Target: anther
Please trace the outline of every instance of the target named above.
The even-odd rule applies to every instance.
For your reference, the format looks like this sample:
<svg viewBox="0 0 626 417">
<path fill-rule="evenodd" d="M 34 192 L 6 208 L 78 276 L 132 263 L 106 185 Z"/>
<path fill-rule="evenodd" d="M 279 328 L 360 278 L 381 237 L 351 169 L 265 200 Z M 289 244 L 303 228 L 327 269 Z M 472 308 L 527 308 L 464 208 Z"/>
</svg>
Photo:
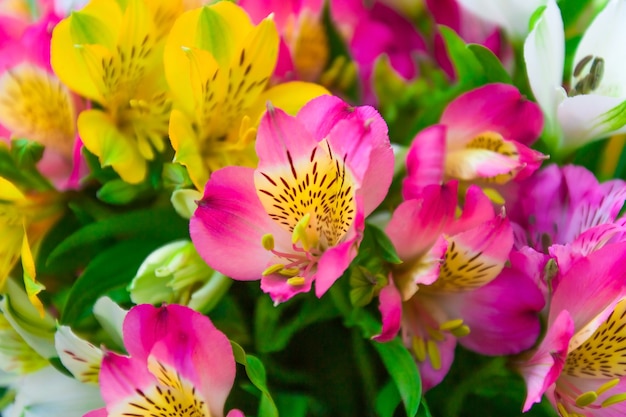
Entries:
<svg viewBox="0 0 626 417">
<path fill-rule="evenodd" d="M 263 276 L 271 275 L 284 269 L 285 265 L 281 264 L 275 264 L 265 269 L 262 273 Z"/>
<path fill-rule="evenodd" d="M 290 278 L 287 280 L 287 284 L 291 286 L 300 286 L 304 285 L 306 281 L 304 277 L 298 276 L 299 277 L 294 277 Z"/>
<path fill-rule="evenodd" d="M 602 402 L 602 407 L 607 407 L 621 402 L 626 401 L 626 393 L 620 393 L 622 394 L 617 394 L 609 397 Z"/>
<path fill-rule="evenodd" d="M 619 378 L 616 378 L 612 380 L 607 382 L 602 385 L 595 391 L 598 395 L 598 396 L 619 384 Z"/>
<path fill-rule="evenodd" d="M 574 69 L 573 74 L 574 77 L 578 77 L 586 65 L 592 60 L 593 56 L 591 55 L 587 55 L 578 62 Z"/>
<path fill-rule="evenodd" d="M 266 234 L 262 236 L 262 244 L 263 248 L 269 251 L 273 250 L 275 245 L 274 238 L 272 234 Z"/>
<path fill-rule="evenodd" d="M 470 327 L 466 325 L 463 325 L 451 330 L 451 332 L 454 336 L 458 338 L 466 336 L 470 334 Z"/>
<path fill-rule="evenodd" d="M 413 335 L 412 342 L 412 347 L 417 360 L 421 362 L 425 361 L 426 357 L 426 345 L 424 339 L 420 337 L 414 336 Z"/>
<path fill-rule="evenodd" d="M 437 370 L 441 369 L 442 364 L 441 363 L 441 358 L 439 348 L 434 340 L 428 340 L 426 346 L 429 358 L 433 369 Z"/>
<path fill-rule="evenodd" d="M 429 336 L 436 341 L 440 342 L 444 340 L 445 339 L 445 335 L 440 331 L 436 329 L 428 328 L 426 329 Z"/>
<path fill-rule="evenodd" d="M 310 218 L 310 213 L 307 213 L 302 217 L 294 227 L 292 237 L 292 243 L 295 244 L 299 241 L 305 251 L 309 251 L 311 246 L 308 237 L 307 232 L 307 228 L 309 224 Z"/>
<path fill-rule="evenodd" d="M 598 396 L 596 392 L 592 391 L 588 391 L 578 396 L 575 401 L 576 405 L 580 407 L 585 407 L 593 403 L 597 400 Z"/>
<path fill-rule="evenodd" d="M 293 267 L 295 268 L 284 268 L 278 271 L 279 274 L 283 276 L 290 277 L 295 277 L 301 271 L 299 270 L 301 269 Z"/>
<path fill-rule="evenodd" d="M 457 328 L 463 325 L 463 320 L 461 319 L 452 319 L 454 320 L 450 320 L 443 323 L 439 326 L 439 330 L 444 331 L 449 331 Z"/>
</svg>

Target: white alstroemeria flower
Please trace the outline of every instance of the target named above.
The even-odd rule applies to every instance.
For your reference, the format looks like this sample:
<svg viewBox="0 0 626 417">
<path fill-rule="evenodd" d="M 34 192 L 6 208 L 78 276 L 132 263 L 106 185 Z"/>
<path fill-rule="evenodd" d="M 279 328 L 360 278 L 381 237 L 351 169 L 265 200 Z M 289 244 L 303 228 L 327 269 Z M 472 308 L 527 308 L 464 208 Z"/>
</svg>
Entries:
<svg viewBox="0 0 626 417">
<path fill-rule="evenodd" d="M 529 31 L 529 21 L 534 12 L 541 6 L 545 5 L 548 0 L 457 0 L 461 6 L 477 16 L 502 28 L 511 38 L 520 40 L 525 38 Z"/>
<path fill-rule="evenodd" d="M 552 151 L 558 155 L 564 155 L 590 141 L 626 131 L 626 73 L 624 69 L 626 62 L 626 0 L 611 0 L 597 16 L 583 35 L 575 55 L 569 93 L 562 86 L 565 50 L 565 43 L 562 17 L 555 0 L 549 0 L 545 9 L 524 43 L 524 54 L 530 86 L 545 115 L 545 137 Z"/>
<path fill-rule="evenodd" d="M 79 417 L 91 410 L 104 406 L 98 385 L 92 384 L 85 384 L 63 374 L 50 365 L 36 372 L 21 376 L 12 388 L 15 389 L 16 395 L 14 402 L 1 412 L 3 417 Z"/>
</svg>

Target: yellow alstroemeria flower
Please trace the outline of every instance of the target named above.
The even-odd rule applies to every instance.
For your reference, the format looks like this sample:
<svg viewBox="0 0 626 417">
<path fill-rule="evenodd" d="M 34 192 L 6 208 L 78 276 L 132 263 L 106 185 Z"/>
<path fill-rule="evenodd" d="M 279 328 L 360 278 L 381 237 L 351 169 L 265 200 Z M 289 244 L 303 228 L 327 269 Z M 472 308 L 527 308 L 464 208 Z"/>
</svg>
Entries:
<svg viewBox="0 0 626 417">
<path fill-rule="evenodd" d="M 78 117 L 78 130 L 86 148 L 97 156 L 103 166 L 111 166 L 128 183 L 140 183 L 147 174 L 147 161 L 154 159 L 157 152 L 164 151 L 171 105 L 167 84 L 163 75 L 162 55 L 164 39 L 175 18 L 182 10 L 182 1 L 156 0 L 129 0 L 125 1 L 93 0 L 83 10 L 73 13 L 54 28 L 51 46 L 51 59 L 52 67 L 59 77 L 70 89 L 98 104 L 94 109 L 83 111 Z"/>
<path fill-rule="evenodd" d="M 279 43 L 279 36 L 271 16 L 254 26 L 244 10 L 231 2 L 221 2 L 216 4 L 189 11 L 179 17 L 172 28 L 165 46 L 165 71 L 175 102 L 170 121 L 169 130 L 170 139 L 176 152 L 175 161 L 187 167 L 191 179 L 198 190 L 202 190 L 211 172 L 228 165 L 255 166 L 257 161 L 253 143 L 256 136 L 256 128 L 268 101 L 293 115 L 310 99 L 329 92 L 322 87 L 314 84 L 299 82 L 285 83 L 266 90 L 268 82 L 276 65 Z"/>
<path fill-rule="evenodd" d="M 0 236 L 3 236 L 0 240 L 0 291 L 4 291 L 6 281 L 12 269 L 20 258 L 24 272 L 24 282 L 27 294 L 31 302 L 43 314 L 43 306 L 36 295 L 45 287 L 36 280 L 36 274 L 33 253 L 37 248 L 43 237 L 61 216 L 63 212 L 63 206 L 61 202 L 61 194 L 54 191 L 32 195 L 25 194 L 7 179 L 0 177 Z"/>
</svg>

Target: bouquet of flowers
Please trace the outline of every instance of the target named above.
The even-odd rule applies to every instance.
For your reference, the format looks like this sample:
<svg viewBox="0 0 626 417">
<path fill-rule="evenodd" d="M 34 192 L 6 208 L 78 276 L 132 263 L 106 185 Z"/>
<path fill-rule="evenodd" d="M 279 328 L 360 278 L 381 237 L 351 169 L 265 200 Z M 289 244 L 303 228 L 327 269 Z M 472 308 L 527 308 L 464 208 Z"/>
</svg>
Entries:
<svg viewBox="0 0 626 417">
<path fill-rule="evenodd" d="M 626 217 L 622 217 L 626 186 L 626 0 L 299 0 L 1 0 L 0 11 L 0 411 L 4 417 L 232 417 L 469 416 L 602 417 L 626 415 Z"/>
</svg>

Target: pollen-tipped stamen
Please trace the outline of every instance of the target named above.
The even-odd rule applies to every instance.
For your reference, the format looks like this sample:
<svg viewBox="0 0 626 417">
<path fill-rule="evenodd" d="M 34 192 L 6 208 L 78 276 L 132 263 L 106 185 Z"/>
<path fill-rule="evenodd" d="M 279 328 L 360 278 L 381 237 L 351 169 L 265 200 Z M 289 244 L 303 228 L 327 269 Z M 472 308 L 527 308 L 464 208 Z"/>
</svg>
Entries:
<svg viewBox="0 0 626 417">
<path fill-rule="evenodd" d="M 426 344 L 426 349 L 433 369 L 437 370 L 441 369 L 442 364 L 441 363 L 441 358 L 440 351 L 437 344 L 434 340 L 428 340 Z"/>
<path fill-rule="evenodd" d="M 306 281 L 304 277 L 300 276 L 296 276 L 298 277 L 294 277 L 287 279 L 287 284 L 291 286 L 300 286 L 304 285 Z"/>
<path fill-rule="evenodd" d="M 585 407 L 592 404 L 593 403 L 597 400 L 598 396 L 597 392 L 592 391 L 588 391 L 578 396 L 575 401 L 576 405 L 580 407 Z"/>
<path fill-rule="evenodd" d="M 262 244 L 263 248 L 269 251 L 273 250 L 274 248 L 275 243 L 274 238 L 272 234 L 266 234 L 262 236 Z"/>
<path fill-rule="evenodd" d="M 620 393 L 622 394 L 617 394 L 609 397 L 602 402 L 602 407 L 607 407 L 621 402 L 626 401 L 626 393 Z"/>
<path fill-rule="evenodd" d="M 310 219 L 310 213 L 306 213 L 298 222 L 295 226 L 293 230 L 292 237 L 292 242 L 294 245 L 299 242 L 301 243 L 303 249 L 308 252 L 312 246 L 312 242 L 310 242 L 309 237 L 307 233 L 307 229 L 309 225 Z"/>
<path fill-rule="evenodd" d="M 423 338 L 415 336 L 412 339 L 412 347 L 417 360 L 421 362 L 425 361 L 426 357 L 426 344 Z"/>
<path fill-rule="evenodd" d="M 262 273 L 263 276 L 266 276 L 271 275 L 280 271 L 284 269 L 285 265 L 283 264 L 274 264 L 265 269 Z"/>
<path fill-rule="evenodd" d="M 618 377 L 614 379 L 609 381 L 600 386 L 595 392 L 599 396 L 605 392 L 619 384 L 620 381 Z"/>
</svg>

